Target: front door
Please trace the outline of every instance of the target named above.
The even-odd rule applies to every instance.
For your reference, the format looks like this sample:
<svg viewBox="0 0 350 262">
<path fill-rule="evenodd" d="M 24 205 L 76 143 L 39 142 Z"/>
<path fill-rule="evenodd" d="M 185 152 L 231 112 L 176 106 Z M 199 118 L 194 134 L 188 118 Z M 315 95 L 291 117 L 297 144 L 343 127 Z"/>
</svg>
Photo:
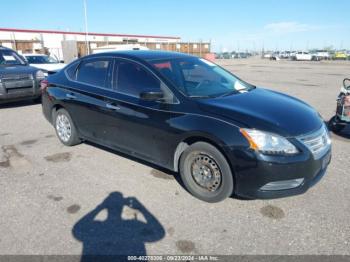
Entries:
<svg viewBox="0 0 350 262">
<path fill-rule="evenodd" d="M 109 112 L 109 116 L 113 116 L 109 121 L 105 139 L 117 147 L 125 149 L 136 155 L 153 162 L 161 164 L 165 166 L 172 166 L 172 157 L 173 151 L 176 146 L 176 129 L 170 126 L 170 119 L 182 115 L 182 113 L 176 113 L 178 110 L 178 104 L 174 103 L 175 99 L 173 95 L 162 82 L 143 66 L 135 62 L 118 59 L 115 64 L 115 93 L 108 97 L 106 102 L 110 105 Z M 164 92 L 166 98 L 164 102 L 146 101 L 140 99 L 140 92 L 149 90 Z"/>
</svg>

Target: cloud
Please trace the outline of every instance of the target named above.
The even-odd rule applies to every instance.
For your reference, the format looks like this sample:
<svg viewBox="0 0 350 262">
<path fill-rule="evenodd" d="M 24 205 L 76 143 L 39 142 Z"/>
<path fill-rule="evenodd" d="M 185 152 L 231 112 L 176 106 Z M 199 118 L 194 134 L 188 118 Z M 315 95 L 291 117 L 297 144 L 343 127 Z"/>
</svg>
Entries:
<svg viewBox="0 0 350 262">
<path fill-rule="evenodd" d="M 280 22 L 276 23 L 271 23 L 264 26 L 264 30 L 274 33 L 280 34 L 287 33 L 291 33 L 304 32 L 316 30 L 321 29 L 319 28 L 321 27 L 312 25 L 295 22 Z"/>
</svg>

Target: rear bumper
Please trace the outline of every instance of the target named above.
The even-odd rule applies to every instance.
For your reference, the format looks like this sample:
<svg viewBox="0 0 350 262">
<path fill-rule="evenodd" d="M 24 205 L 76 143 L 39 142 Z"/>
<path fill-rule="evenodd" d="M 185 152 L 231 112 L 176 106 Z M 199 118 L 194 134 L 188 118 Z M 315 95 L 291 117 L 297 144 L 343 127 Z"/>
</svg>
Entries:
<svg viewBox="0 0 350 262">
<path fill-rule="evenodd" d="M 49 122 L 52 124 L 52 112 L 53 104 L 51 100 L 49 98 L 47 92 L 44 92 L 42 95 L 42 111 L 44 116 L 47 120 Z"/>
<path fill-rule="evenodd" d="M 317 183 L 325 174 L 331 159 L 331 148 L 319 159 L 315 160 L 310 152 L 304 152 L 299 155 L 291 157 L 287 157 L 265 156 L 249 150 L 245 151 L 231 151 L 230 159 L 234 170 L 235 182 L 235 193 L 240 196 L 248 198 L 259 199 L 265 199 L 278 198 L 296 195 L 304 193 L 311 187 Z M 234 165 L 239 160 L 240 165 Z"/>
</svg>

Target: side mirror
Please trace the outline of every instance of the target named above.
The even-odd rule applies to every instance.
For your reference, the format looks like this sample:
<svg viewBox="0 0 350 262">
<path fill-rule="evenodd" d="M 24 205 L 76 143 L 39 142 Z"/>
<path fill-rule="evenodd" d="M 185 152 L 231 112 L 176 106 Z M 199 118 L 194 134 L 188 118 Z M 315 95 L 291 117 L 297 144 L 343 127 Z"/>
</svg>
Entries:
<svg viewBox="0 0 350 262">
<path fill-rule="evenodd" d="M 140 93 L 140 99 L 147 101 L 158 101 L 164 98 L 164 96 L 163 92 L 157 91 L 144 91 Z"/>
</svg>

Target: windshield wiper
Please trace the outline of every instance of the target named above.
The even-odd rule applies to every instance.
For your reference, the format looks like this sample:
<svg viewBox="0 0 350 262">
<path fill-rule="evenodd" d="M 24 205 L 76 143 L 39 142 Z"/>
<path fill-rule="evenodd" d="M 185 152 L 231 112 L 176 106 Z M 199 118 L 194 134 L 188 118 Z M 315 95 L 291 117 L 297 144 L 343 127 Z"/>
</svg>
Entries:
<svg viewBox="0 0 350 262">
<path fill-rule="evenodd" d="M 203 96 L 197 95 L 188 96 L 191 98 L 214 98 L 218 96 L 216 95 L 201 95 Z"/>
<path fill-rule="evenodd" d="M 251 90 L 256 88 L 256 86 L 251 85 L 251 86 L 244 89 L 238 90 L 233 90 L 229 92 L 223 94 L 218 97 L 225 97 L 230 95 L 239 93 L 241 91 L 245 91 L 247 92 Z"/>
<path fill-rule="evenodd" d="M 237 90 L 234 90 L 227 92 L 217 97 L 223 97 L 235 94 L 239 93 L 238 92 Z"/>
</svg>

